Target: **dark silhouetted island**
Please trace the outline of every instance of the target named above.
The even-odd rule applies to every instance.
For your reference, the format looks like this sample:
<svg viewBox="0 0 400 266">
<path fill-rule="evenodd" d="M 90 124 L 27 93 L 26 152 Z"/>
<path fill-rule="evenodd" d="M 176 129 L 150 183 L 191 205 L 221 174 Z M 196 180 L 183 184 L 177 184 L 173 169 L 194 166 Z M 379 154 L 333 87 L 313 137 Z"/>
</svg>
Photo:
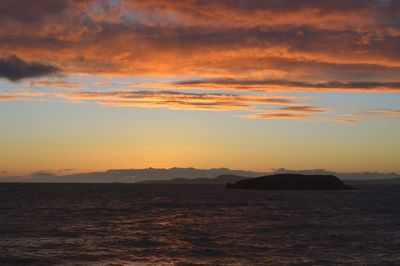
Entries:
<svg viewBox="0 0 400 266">
<path fill-rule="evenodd" d="M 272 175 L 246 179 L 240 180 L 234 183 L 227 183 L 225 188 L 240 189 L 267 190 L 353 190 L 353 188 L 346 185 L 338 178 L 332 175 L 312 175 L 290 174 L 275 174 L 277 175 Z"/>
</svg>

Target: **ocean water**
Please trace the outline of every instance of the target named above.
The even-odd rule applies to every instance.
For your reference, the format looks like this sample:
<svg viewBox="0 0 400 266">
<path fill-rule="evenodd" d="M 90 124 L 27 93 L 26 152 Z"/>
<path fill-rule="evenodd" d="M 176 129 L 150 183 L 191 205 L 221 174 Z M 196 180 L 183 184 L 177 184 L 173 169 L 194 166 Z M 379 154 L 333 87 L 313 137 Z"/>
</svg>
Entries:
<svg viewBox="0 0 400 266">
<path fill-rule="evenodd" d="M 333 265 L 337 264 L 366 265 L 400 265 L 400 187 L 368 187 L 355 191 L 261 191 L 227 190 L 220 186 L 108 184 L 0 184 L 0 265 Z"/>
</svg>

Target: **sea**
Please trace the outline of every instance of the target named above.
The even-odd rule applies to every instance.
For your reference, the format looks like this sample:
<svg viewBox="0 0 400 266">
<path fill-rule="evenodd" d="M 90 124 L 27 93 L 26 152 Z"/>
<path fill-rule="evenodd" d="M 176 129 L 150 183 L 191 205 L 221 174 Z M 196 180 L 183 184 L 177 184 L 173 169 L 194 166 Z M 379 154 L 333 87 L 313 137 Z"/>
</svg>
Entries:
<svg viewBox="0 0 400 266">
<path fill-rule="evenodd" d="M 400 186 L 368 186 L 352 191 L 268 191 L 230 190 L 218 185 L 117 184 L 0 184 L 0 265 L 242 265 L 400 265 Z"/>
</svg>

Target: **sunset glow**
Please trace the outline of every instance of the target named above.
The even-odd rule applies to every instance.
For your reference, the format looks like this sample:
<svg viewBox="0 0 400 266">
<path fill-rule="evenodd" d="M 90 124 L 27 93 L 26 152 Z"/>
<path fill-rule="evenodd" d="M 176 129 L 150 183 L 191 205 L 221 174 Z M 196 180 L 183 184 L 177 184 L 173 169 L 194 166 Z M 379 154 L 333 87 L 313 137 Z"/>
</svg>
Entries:
<svg viewBox="0 0 400 266">
<path fill-rule="evenodd" d="M 337 1 L 238 1 L 84 0 L 36 0 L 2 0 L 0 7 L 0 163 L 0 176 L 22 176 L 37 171 L 47 171 L 57 174 L 99 171 L 116 168 L 172 167 L 176 166 L 205 168 L 222 167 L 260 171 L 283 167 L 290 169 L 326 169 L 338 171 L 365 171 L 400 172 L 400 1 L 389 0 Z"/>
</svg>

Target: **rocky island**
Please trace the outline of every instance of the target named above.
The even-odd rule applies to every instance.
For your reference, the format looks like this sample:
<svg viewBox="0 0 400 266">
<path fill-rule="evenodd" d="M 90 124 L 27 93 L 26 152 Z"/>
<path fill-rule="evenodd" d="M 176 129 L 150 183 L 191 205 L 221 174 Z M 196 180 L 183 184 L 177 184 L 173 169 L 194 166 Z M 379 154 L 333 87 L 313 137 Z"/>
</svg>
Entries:
<svg viewBox="0 0 400 266">
<path fill-rule="evenodd" d="M 338 178 L 332 175 L 313 175 L 291 174 L 278 174 L 274 175 L 264 176 L 259 177 L 240 180 L 234 183 L 227 183 L 225 188 L 240 189 L 267 190 L 353 190 L 353 188 L 346 185 Z"/>
</svg>

